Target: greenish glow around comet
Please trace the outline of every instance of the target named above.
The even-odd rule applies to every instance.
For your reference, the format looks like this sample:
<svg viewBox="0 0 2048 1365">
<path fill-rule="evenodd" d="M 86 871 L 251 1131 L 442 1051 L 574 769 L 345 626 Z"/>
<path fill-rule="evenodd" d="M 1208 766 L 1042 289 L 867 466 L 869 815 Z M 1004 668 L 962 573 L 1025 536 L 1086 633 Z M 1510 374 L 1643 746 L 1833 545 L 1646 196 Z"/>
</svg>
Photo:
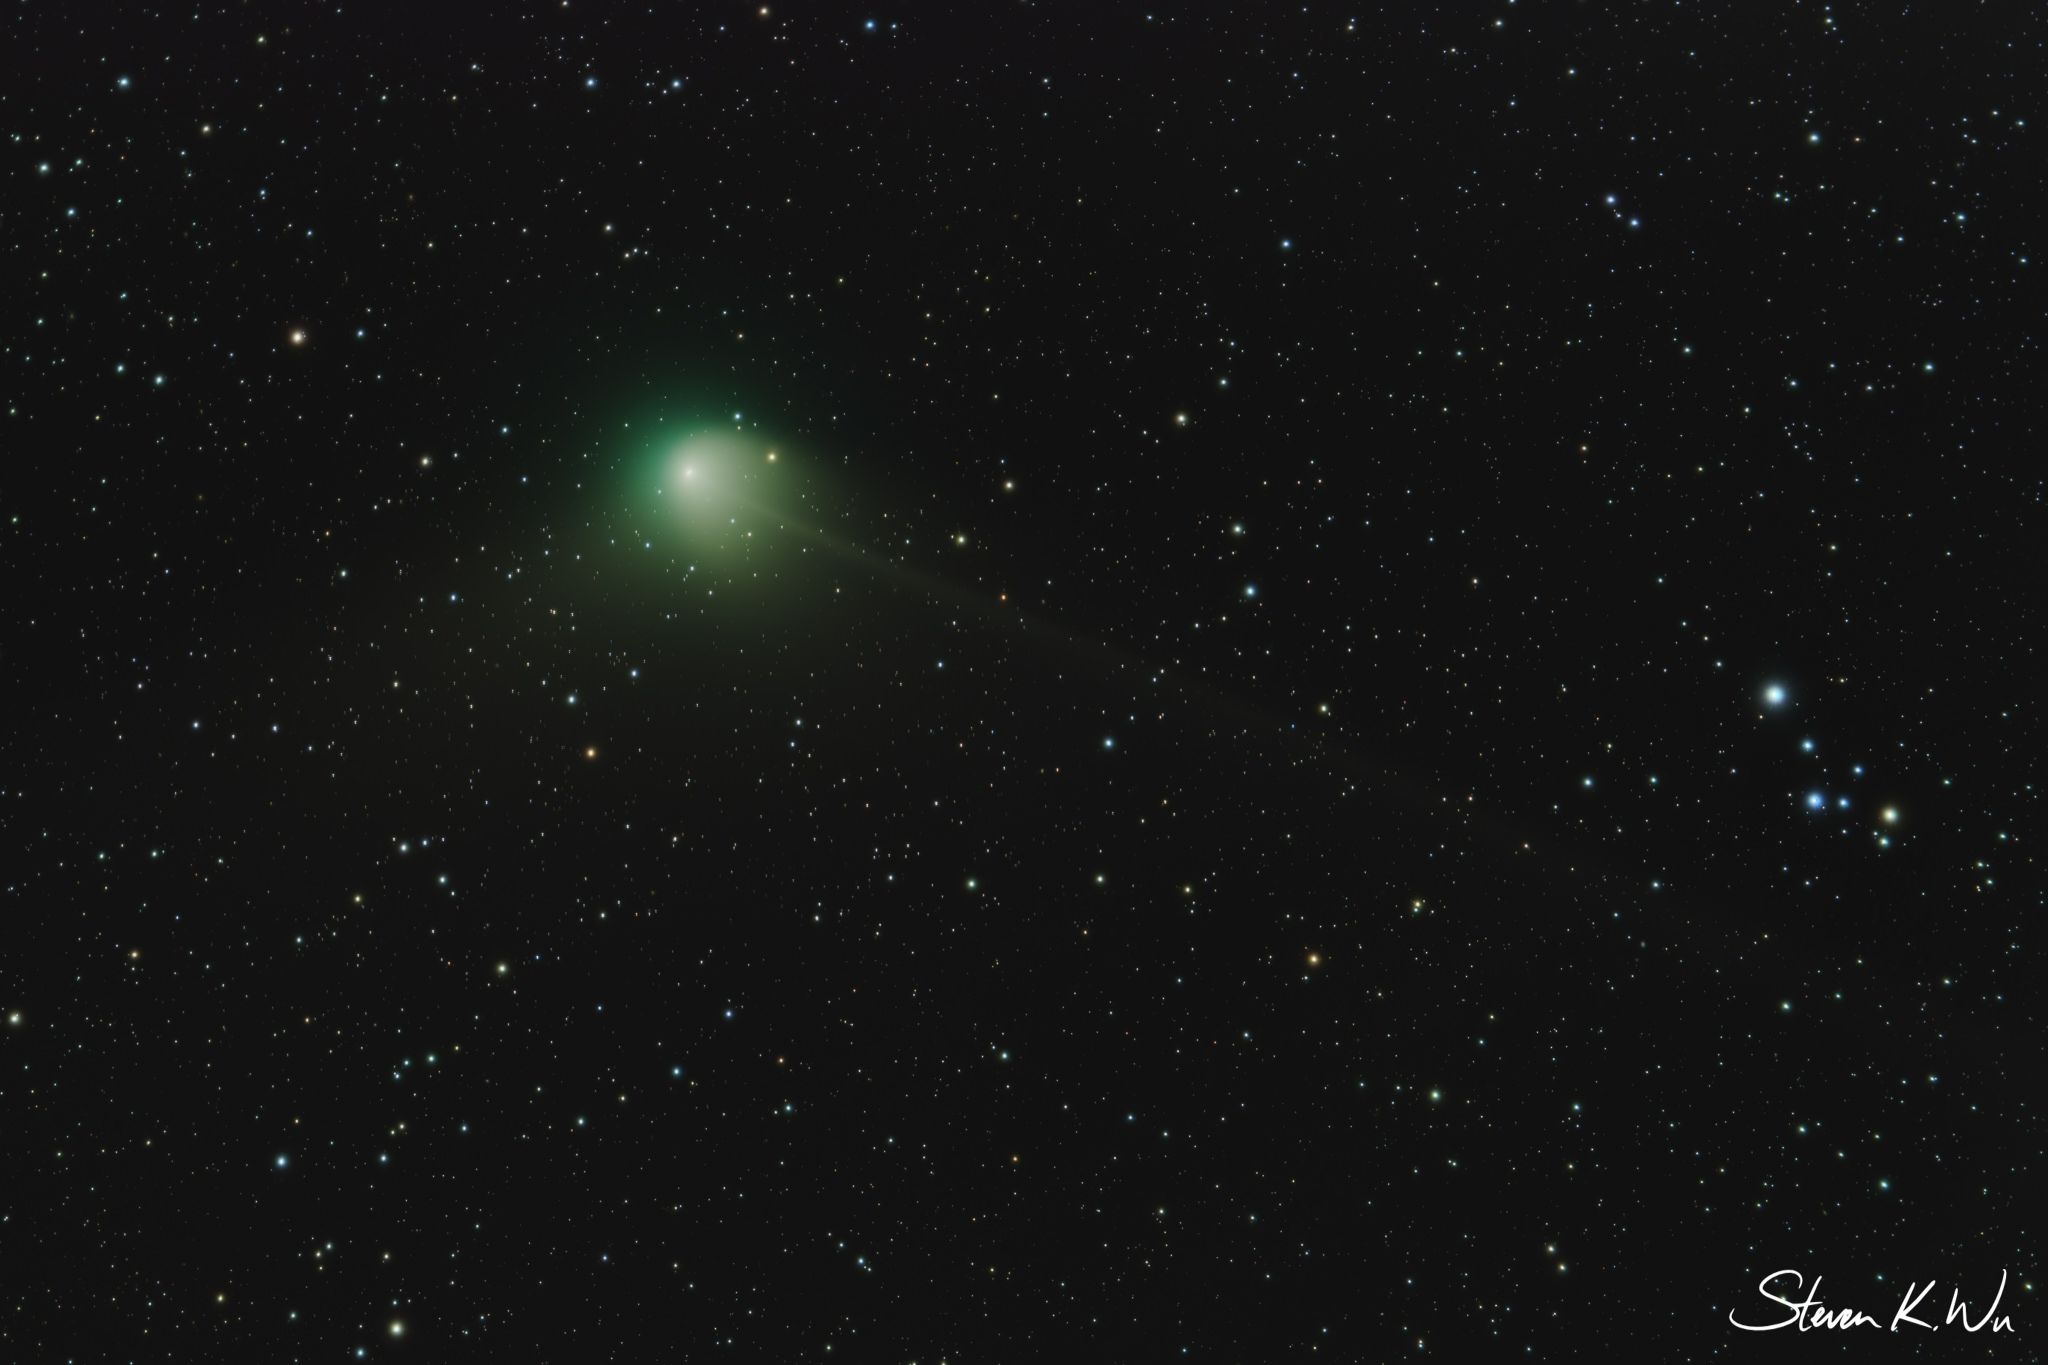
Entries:
<svg viewBox="0 0 2048 1365">
<path fill-rule="evenodd" d="M 667 457 L 663 480 L 656 491 L 678 515 L 697 528 L 713 530 L 736 524 L 742 516 L 761 508 L 769 491 L 765 476 L 775 463 L 775 455 L 741 433 L 718 432 L 689 436 Z"/>
<path fill-rule="evenodd" d="M 763 539 L 795 528 L 793 518 L 804 498 L 788 456 L 775 442 L 756 431 L 704 424 L 682 430 L 659 426 L 644 436 L 635 432 L 634 449 L 625 461 L 627 514 L 640 536 L 696 558 L 758 548 Z"/>
</svg>

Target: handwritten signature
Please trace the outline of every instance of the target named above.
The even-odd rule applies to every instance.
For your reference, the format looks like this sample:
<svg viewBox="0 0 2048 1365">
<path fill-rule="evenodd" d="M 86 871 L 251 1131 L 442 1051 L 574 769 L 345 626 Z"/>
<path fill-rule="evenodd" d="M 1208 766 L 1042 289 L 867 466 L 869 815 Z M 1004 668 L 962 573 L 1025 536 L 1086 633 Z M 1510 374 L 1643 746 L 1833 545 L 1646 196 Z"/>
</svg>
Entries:
<svg viewBox="0 0 2048 1365">
<path fill-rule="evenodd" d="M 1822 1277 L 1816 1274 L 1809 1289 L 1802 1274 L 1794 1269 L 1780 1269 L 1764 1276 L 1758 1285 L 1758 1294 L 1790 1311 L 1777 1321 L 1758 1323 L 1740 1321 L 1732 1308 L 1728 1317 L 1732 1325 L 1744 1331 L 1766 1332 L 1795 1327 L 1801 1332 L 1818 1329 L 1885 1328 L 1885 1324 L 1869 1314 L 1849 1307 L 1829 1308 L 1820 1299 Z M 2006 1272 L 2002 1271 L 1998 1289 L 1990 1304 L 1974 1322 L 1959 1289 L 1952 1289 L 1947 1312 L 1940 1325 L 1914 1315 L 1936 1309 L 1924 1303 L 1937 1286 L 1932 1279 L 1923 1286 L 1911 1282 L 1888 1326 L 1895 1333 L 1904 1325 L 1936 1332 L 1941 1325 L 1959 1324 L 1967 1331 L 2014 1332 L 2010 1315 L 1995 1316 L 2007 1284 Z M 1789 1278 L 1791 1291 L 1805 1290 L 1805 1298 L 1795 1300 L 1776 1291 L 1772 1287 Z"/>
</svg>

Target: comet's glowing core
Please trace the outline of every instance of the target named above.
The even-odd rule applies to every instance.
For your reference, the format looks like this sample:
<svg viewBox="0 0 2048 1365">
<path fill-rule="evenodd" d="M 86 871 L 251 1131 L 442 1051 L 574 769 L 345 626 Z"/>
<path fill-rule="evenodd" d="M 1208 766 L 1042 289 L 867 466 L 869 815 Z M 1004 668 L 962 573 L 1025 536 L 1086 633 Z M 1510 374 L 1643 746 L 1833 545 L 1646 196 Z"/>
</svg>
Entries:
<svg viewBox="0 0 2048 1365">
<path fill-rule="evenodd" d="M 671 478 L 665 493 L 699 512 L 716 509 L 741 498 L 747 490 L 748 443 L 738 436 L 718 433 L 691 436 L 680 443 L 672 459 Z"/>
<path fill-rule="evenodd" d="M 588 553 L 595 560 L 634 565 L 635 582 L 650 586 L 682 580 L 724 609 L 743 600 L 731 591 L 744 580 L 750 595 L 769 590 L 783 600 L 801 565 L 825 548 L 816 505 L 841 506 L 826 494 L 825 477 L 802 434 L 741 419 L 746 407 L 721 394 L 722 401 L 697 401 L 686 411 L 643 408 L 627 416 L 592 457 L 610 465 L 614 476 L 603 496 L 609 507 L 592 522 Z"/>
<path fill-rule="evenodd" d="M 702 550 L 747 537 L 779 520 L 780 512 L 774 486 L 784 478 L 763 440 L 749 433 L 711 431 L 689 434 L 668 447 L 654 473 L 658 500 L 674 520 L 674 525 Z"/>
</svg>

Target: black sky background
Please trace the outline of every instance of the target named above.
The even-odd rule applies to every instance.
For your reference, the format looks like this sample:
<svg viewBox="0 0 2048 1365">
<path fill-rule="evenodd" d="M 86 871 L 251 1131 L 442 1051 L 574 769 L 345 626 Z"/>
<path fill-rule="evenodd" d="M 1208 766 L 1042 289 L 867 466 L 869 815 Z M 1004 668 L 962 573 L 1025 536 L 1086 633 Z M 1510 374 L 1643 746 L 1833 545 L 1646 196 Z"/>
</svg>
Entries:
<svg viewBox="0 0 2048 1365">
<path fill-rule="evenodd" d="M 14 1360 L 883 1360 L 1701 1359 L 1777 1351 L 1967 1353 L 1986 1338 L 1737 1334 L 1767 1270 L 1796 1266 L 1887 1322 L 1906 1281 L 1935 1277 L 1981 1306 L 2006 1270 L 2013 1359 L 2029 1351 L 2040 1178 L 2037 909 L 2040 474 L 2039 19 L 2019 7 L 1291 6 L 598 6 L 17 8 L 6 18 L 0 773 L 3 1354 Z M 629 429 L 662 414 L 800 448 L 816 475 L 790 533 L 699 564 L 620 503 Z"/>
</svg>

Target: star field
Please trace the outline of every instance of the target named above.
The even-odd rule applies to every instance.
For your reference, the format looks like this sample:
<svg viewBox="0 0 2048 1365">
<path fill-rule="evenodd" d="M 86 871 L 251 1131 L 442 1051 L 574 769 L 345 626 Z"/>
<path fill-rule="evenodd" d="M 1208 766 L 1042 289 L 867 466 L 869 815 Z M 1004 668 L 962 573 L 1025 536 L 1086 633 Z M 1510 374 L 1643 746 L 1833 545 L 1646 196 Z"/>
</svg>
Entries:
<svg viewBox="0 0 2048 1365">
<path fill-rule="evenodd" d="M 1916 1349 L 2023 1352 L 2037 1324 L 2039 775 L 2041 21 L 2021 9 L 1488 5 L 603 6 L 17 7 L 3 25 L 0 369 L 0 808 L 1 1359 L 32 1361 L 1718 1359 L 1743 1355 L 1760 1276 L 1793 1265 L 1873 1314 L 1915 1279 L 2004 1291 L 2018 1336 L 1924 1335 Z M 1896 1344 L 1842 1330 L 1797 1343 L 1850 1357 Z"/>
</svg>

